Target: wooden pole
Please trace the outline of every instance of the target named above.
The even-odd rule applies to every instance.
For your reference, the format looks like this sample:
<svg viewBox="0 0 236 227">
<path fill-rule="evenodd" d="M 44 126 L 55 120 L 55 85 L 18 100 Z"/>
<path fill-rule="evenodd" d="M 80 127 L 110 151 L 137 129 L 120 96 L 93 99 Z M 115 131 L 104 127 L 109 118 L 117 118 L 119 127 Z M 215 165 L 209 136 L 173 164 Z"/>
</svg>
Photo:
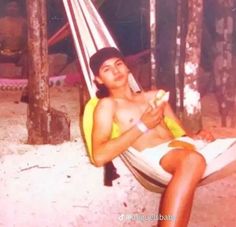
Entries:
<svg viewBox="0 0 236 227">
<path fill-rule="evenodd" d="M 232 46 L 233 46 L 233 27 L 234 22 L 233 17 L 233 13 L 232 9 L 233 9 L 235 5 L 234 1 L 230 0 L 221 1 L 217 0 L 216 2 L 217 6 L 216 27 L 217 38 L 216 43 L 216 49 L 217 55 L 214 64 L 214 72 L 216 84 L 217 92 L 217 98 L 219 107 L 219 111 L 221 115 L 221 123 L 223 127 L 227 127 L 227 121 L 231 112 L 231 126 L 235 128 L 235 110 L 236 90 L 235 86 L 236 82 L 235 76 L 233 73 L 233 68 L 232 64 L 233 54 L 232 55 L 233 50 Z"/>
<path fill-rule="evenodd" d="M 186 12 L 188 8 L 187 0 L 177 0 L 177 19 L 176 36 L 176 40 L 175 71 L 175 75 L 176 95 L 176 112 L 180 119 L 184 118 L 183 117 L 184 107 L 183 99 L 184 101 L 184 72 L 185 52 L 186 36 L 186 32 L 187 16 L 185 12 Z"/>
<path fill-rule="evenodd" d="M 28 92 L 29 97 L 28 114 L 27 124 L 28 130 L 28 143 L 33 144 L 37 144 L 56 143 L 63 142 L 64 139 L 68 139 L 69 137 L 68 129 L 69 123 L 68 119 L 61 113 L 55 110 L 50 109 L 48 77 L 48 53 L 47 34 L 46 4 L 46 0 L 27 0 L 28 33 L 28 55 L 29 69 Z M 65 131 L 68 133 L 60 133 Z"/>
<path fill-rule="evenodd" d="M 150 0 L 150 47 L 151 51 L 150 55 L 151 63 L 151 86 L 152 88 L 156 88 L 157 82 L 157 70 L 156 53 L 157 39 L 156 30 L 157 32 L 156 25 L 156 9 L 157 3 L 156 5 L 156 0 Z"/>
<path fill-rule="evenodd" d="M 186 38 L 185 49 L 184 75 L 184 81 L 183 102 L 184 106 L 183 119 L 185 126 L 193 131 L 198 131 L 202 128 L 201 113 L 201 109 L 200 94 L 198 90 L 198 86 L 197 81 L 199 69 L 201 49 L 202 20 L 203 0 L 188 0 L 188 25 Z"/>
<path fill-rule="evenodd" d="M 49 98 L 48 75 L 48 63 L 47 59 L 48 55 L 47 49 L 47 45 L 46 20 L 46 4 L 45 0 L 27 0 L 28 31 L 29 67 L 29 80 L 28 84 L 29 100 L 28 123 L 27 121 L 28 131 L 28 142 L 32 144 L 42 144 L 46 142 L 48 133 L 49 118 L 48 114 L 49 108 Z"/>
</svg>

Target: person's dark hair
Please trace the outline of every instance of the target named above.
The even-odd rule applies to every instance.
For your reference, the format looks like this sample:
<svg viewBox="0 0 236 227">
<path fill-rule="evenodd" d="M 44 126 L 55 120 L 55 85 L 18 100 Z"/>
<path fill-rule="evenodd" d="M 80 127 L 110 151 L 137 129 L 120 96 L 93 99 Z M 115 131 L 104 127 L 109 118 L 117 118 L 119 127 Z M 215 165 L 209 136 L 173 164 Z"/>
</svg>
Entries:
<svg viewBox="0 0 236 227">
<path fill-rule="evenodd" d="M 124 60 L 124 57 L 121 52 L 117 49 L 113 47 L 106 47 L 99 50 L 94 54 L 90 57 L 89 65 L 95 77 L 98 76 L 99 76 L 99 70 L 103 63 L 107 60 L 111 58 L 116 57 L 121 59 Z M 108 89 L 105 85 L 101 84 L 100 84 L 95 81 L 95 84 L 98 89 L 96 93 L 97 98 L 101 98 L 108 97 L 110 94 Z"/>
<path fill-rule="evenodd" d="M 100 84 L 96 81 L 94 81 L 95 84 L 97 88 L 96 95 L 99 99 L 107 97 L 109 97 L 110 93 L 108 89 L 104 84 Z"/>
</svg>

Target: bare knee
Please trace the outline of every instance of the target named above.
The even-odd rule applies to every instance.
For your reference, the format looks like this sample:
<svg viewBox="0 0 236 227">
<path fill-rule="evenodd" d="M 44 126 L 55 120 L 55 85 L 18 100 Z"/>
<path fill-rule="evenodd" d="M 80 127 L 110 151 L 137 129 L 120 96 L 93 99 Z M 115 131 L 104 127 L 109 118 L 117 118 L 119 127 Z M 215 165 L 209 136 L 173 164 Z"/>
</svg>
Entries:
<svg viewBox="0 0 236 227">
<path fill-rule="evenodd" d="M 176 149 L 169 152 L 163 157 L 160 161 L 161 166 L 168 172 L 172 174 L 176 174 L 174 173 L 179 170 L 179 169 L 184 170 L 184 174 L 188 173 L 199 172 L 199 174 L 205 170 L 206 165 L 204 157 L 199 153 L 198 152 L 185 150 Z"/>
<path fill-rule="evenodd" d="M 187 172 L 187 173 L 196 175 L 197 176 L 201 176 L 203 174 L 206 167 L 206 165 L 205 158 L 199 153 L 195 152 L 191 152 L 181 161 L 180 168 Z"/>
</svg>

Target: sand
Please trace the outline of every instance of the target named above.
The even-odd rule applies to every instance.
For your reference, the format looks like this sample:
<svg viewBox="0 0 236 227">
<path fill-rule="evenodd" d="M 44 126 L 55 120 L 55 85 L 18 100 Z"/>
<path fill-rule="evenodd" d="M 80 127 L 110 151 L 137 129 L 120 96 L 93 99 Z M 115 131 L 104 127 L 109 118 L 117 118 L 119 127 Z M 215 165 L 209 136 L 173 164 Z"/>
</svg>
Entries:
<svg viewBox="0 0 236 227">
<path fill-rule="evenodd" d="M 21 91 L 0 91 L 0 148 L 0 202 L 1 206 L 0 213 L 0 226 L 7 227 L 80 227 L 95 226 L 99 227 L 122 226 L 155 226 L 156 221 L 150 221 L 151 218 L 158 219 L 158 208 L 161 195 L 150 192 L 143 188 L 134 178 L 118 158 L 115 163 L 121 176 L 114 183 L 113 187 L 103 187 L 103 169 L 92 166 L 89 161 L 79 129 L 79 95 L 77 87 L 57 87 L 51 89 L 51 106 L 68 113 L 71 119 L 71 140 L 59 145 L 39 145 L 35 146 L 26 144 L 27 138 L 26 120 L 27 116 L 27 105 L 19 102 Z M 198 188 L 195 195 L 189 227 L 229 227 L 236 226 L 236 174 L 232 174 L 226 178 Z M 203 126 L 212 131 L 216 137 L 231 137 L 236 136 L 236 129 L 220 127 L 220 120 L 215 99 L 213 94 L 209 94 L 202 99 L 203 109 Z M 136 220 L 128 220 L 131 215 L 136 215 Z"/>
</svg>

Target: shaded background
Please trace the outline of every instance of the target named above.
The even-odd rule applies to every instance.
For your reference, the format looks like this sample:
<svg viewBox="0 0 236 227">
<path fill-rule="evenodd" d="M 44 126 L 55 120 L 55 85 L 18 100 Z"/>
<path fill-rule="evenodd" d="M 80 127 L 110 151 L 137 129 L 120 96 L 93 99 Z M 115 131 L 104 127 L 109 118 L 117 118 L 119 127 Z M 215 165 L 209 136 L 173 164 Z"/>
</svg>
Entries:
<svg viewBox="0 0 236 227">
<path fill-rule="evenodd" d="M 150 48 L 149 42 L 150 38 L 149 29 L 149 0 L 106 0 L 99 9 L 99 11 L 106 24 L 124 55 L 132 55 Z M 173 88 L 174 84 L 174 67 L 175 55 L 176 33 L 176 0 L 159 0 L 157 8 L 157 50 L 156 50 L 158 65 L 158 86 L 168 89 Z M 200 87 L 200 92 L 204 93 L 208 91 L 214 90 L 213 64 L 214 58 L 214 46 L 216 38 L 215 23 L 216 12 L 214 0 L 204 0 L 202 43 L 201 66 L 203 72 L 201 76 Z M 67 21 L 62 1 L 54 0 L 47 0 L 48 22 L 48 37 L 55 33 L 58 29 L 64 25 Z M 68 55 L 68 64 L 76 59 L 76 55 L 71 35 L 64 40 L 49 48 L 49 54 L 58 53 L 64 53 Z M 149 88 L 149 81 L 145 85 L 145 80 L 148 80 L 149 75 L 142 75 L 141 82 L 144 88 Z M 17 0 L 22 9 L 22 15 L 26 16 L 25 0 Z M 0 16 L 3 15 L 4 4 L 9 1 L 5 0 L 0 0 Z M 233 49 L 235 55 L 236 49 L 236 34 L 234 28 L 234 36 Z M 204 77 L 206 73 L 208 77 Z"/>
</svg>

